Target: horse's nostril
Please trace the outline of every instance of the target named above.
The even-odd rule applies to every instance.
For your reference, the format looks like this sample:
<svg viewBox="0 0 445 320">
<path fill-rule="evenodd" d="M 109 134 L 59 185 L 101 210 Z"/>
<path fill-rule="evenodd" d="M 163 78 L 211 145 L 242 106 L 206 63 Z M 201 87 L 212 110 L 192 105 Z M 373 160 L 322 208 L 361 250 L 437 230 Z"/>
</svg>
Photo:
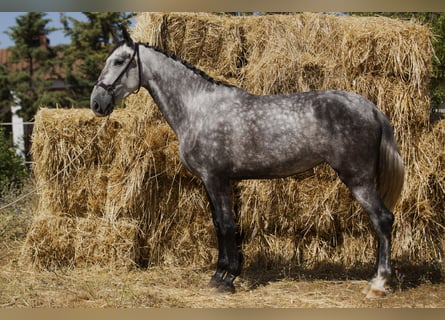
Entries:
<svg viewBox="0 0 445 320">
<path fill-rule="evenodd" d="M 97 101 L 96 100 L 92 100 L 91 103 L 91 109 L 94 113 L 96 116 L 101 117 L 109 115 L 112 111 L 113 110 L 113 106 L 110 104 L 107 105 L 101 104 Z"/>
<path fill-rule="evenodd" d="M 96 103 L 98 102 L 94 100 L 92 105 L 92 109 L 95 113 L 99 113 L 100 111 L 100 107 L 98 103 Z"/>
<path fill-rule="evenodd" d="M 100 104 L 95 100 L 93 100 L 91 107 L 92 110 L 96 116 L 103 116 L 103 112 L 100 107 Z"/>
</svg>

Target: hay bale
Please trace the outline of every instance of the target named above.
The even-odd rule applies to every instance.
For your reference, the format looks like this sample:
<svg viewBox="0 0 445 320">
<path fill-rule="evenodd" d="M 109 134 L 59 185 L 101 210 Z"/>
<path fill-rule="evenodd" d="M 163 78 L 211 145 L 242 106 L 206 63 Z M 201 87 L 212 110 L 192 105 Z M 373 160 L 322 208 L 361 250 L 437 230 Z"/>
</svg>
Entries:
<svg viewBox="0 0 445 320">
<path fill-rule="evenodd" d="M 242 35 L 236 18 L 229 18 L 225 16 L 203 13 L 142 13 L 137 18 L 137 22 L 135 28 L 132 33 L 133 38 L 138 41 L 147 42 L 151 44 L 173 53 L 192 64 L 204 70 L 214 77 L 226 79 L 233 79 L 237 77 L 239 72 L 243 51 Z"/>
<path fill-rule="evenodd" d="M 75 266 L 81 266 L 96 265 L 117 268 L 129 268 L 138 263 L 140 254 L 139 239 L 139 227 L 137 221 L 133 221 L 126 219 L 121 219 L 118 221 L 111 221 L 101 218 L 90 217 L 88 218 L 76 218 L 75 230 L 71 232 L 76 236 L 73 240 L 74 252 L 74 260 Z"/>
<path fill-rule="evenodd" d="M 36 119 L 33 141 L 34 167 L 36 184 L 39 188 L 39 200 L 30 234 L 25 245 L 23 260 L 41 268 L 50 268 L 52 259 L 57 259 L 56 264 L 78 266 L 94 264 L 112 266 L 127 266 L 160 263 L 178 263 L 178 259 L 173 259 L 178 251 L 182 250 L 181 261 L 193 261 L 203 259 L 209 264 L 214 254 L 203 249 L 203 245 L 211 242 L 212 230 L 205 194 L 198 181 L 189 174 L 171 154 L 177 152 L 177 143 L 170 128 L 163 122 L 153 119 L 160 117 L 156 112 L 134 113 L 130 110 L 116 110 L 108 121 L 95 118 L 91 111 L 83 109 L 61 110 L 40 109 Z M 62 221 L 69 223 L 69 228 L 62 224 L 53 226 L 54 232 L 39 220 L 47 221 L 51 215 L 63 217 Z M 66 243 L 57 239 L 61 233 L 71 235 Z M 47 249 L 62 253 L 49 256 Z M 195 245 L 200 236 L 204 236 L 201 245 Z M 68 147 L 75 144 L 79 145 L 79 149 Z"/>
<path fill-rule="evenodd" d="M 443 147 L 445 143 L 445 121 L 441 121 L 434 126 L 431 131 L 424 132 L 418 145 L 411 149 L 416 158 L 415 165 L 411 168 L 410 175 L 406 182 L 399 210 L 399 215 L 395 225 L 395 231 L 396 237 L 393 247 L 395 255 L 408 260 L 417 260 L 420 255 L 424 261 L 439 261 L 444 254 L 444 246 L 445 206 L 445 151 Z"/>
<path fill-rule="evenodd" d="M 100 128 L 101 120 L 92 118 L 90 110 L 56 110 L 42 109 L 37 114 L 35 119 L 36 125 L 33 132 L 33 140 L 32 151 L 34 163 L 33 169 L 37 187 L 39 191 L 38 211 L 60 213 L 75 217 L 82 216 L 88 213 L 98 215 L 103 210 L 107 181 L 106 170 L 116 153 L 114 139 L 118 128 L 111 125 L 106 130 L 100 132 L 101 136 L 91 148 L 84 149 L 87 142 L 91 140 Z M 63 171 L 55 179 L 51 180 L 59 171 Z M 77 157 L 76 161 L 70 162 Z"/>
<path fill-rule="evenodd" d="M 44 269 L 50 269 L 74 265 L 74 257 L 75 253 L 74 246 L 74 239 L 75 235 L 74 228 L 74 219 L 52 212 L 39 212 L 39 215 L 35 216 L 27 235 L 26 240 L 22 248 L 21 259 L 23 265 L 33 266 Z"/>
<path fill-rule="evenodd" d="M 60 213 L 56 215 L 52 212 L 48 214 L 41 214 L 34 219 L 22 250 L 22 262 L 41 269 L 51 269 L 68 266 L 73 267 L 79 267 L 93 264 L 110 267 L 131 267 L 139 260 L 138 256 L 140 249 L 138 243 L 139 228 L 137 224 L 130 221 L 124 221 L 112 222 L 94 217 L 84 218 L 73 218 Z"/>
<path fill-rule="evenodd" d="M 436 126 L 432 132 L 427 131 L 429 102 L 428 83 L 431 72 L 432 49 L 429 29 L 416 23 L 385 18 L 341 17 L 317 14 L 279 15 L 256 17 L 240 17 L 195 13 L 144 13 L 139 15 L 132 36 L 137 40 L 161 47 L 196 65 L 210 75 L 241 87 L 253 93 L 274 94 L 308 90 L 333 88 L 356 92 L 367 97 L 386 113 L 393 124 L 406 166 L 407 180 L 401 200 L 396 208 L 393 258 L 409 257 L 416 261 L 440 259 L 444 236 L 439 232 L 443 222 L 443 159 L 431 153 L 430 143 L 443 144 L 443 126 Z M 74 158 L 97 132 L 102 120 L 95 119 L 89 110 L 41 110 L 36 118 L 33 149 L 36 182 L 41 188 L 36 220 L 46 212 L 57 216 L 59 212 L 77 221 L 73 239 L 74 260 L 91 264 L 114 243 L 120 248 L 117 252 L 140 265 L 162 264 L 181 264 L 206 265 L 215 260 L 216 244 L 207 201 L 202 185 L 181 166 L 177 152 L 178 142 L 147 92 L 143 90 L 137 95 L 129 96 L 126 110 L 115 110 L 96 142 L 88 147 L 80 157 L 55 180 L 48 180 Z M 375 242 L 369 220 L 333 171 L 325 164 L 296 177 L 265 181 L 245 181 L 237 185 L 240 191 L 238 220 L 244 237 L 243 247 L 247 265 L 266 264 L 315 266 L 319 262 L 328 261 L 342 263 L 347 267 L 359 263 L 374 262 Z M 102 233 L 116 240 L 101 248 L 99 243 L 88 245 L 88 238 L 100 232 L 88 225 L 89 218 L 93 221 L 108 221 L 113 226 L 121 222 L 130 227 L 121 233 L 132 239 L 123 244 L 121 236 L 113 235 L 114 229 L 107 225 Z M 26 245 L 32 247 L 39 237 L 31 237 Z"/>
</svg>

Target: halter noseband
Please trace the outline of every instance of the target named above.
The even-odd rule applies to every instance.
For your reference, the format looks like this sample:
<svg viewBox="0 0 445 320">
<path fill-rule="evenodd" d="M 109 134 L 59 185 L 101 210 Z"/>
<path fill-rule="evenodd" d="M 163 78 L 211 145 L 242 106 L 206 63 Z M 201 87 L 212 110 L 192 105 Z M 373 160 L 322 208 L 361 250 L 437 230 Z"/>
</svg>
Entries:
<svg viewBox="0 0 445 320">
<path fill-rule="evenodd" d="M 101 87 L 107 91 L 112 97 L 113 106 L 114 104 L 115 106 L 114 93 L 115 88 L 117 82 L 129 68 L 131 64 L 137 55 L 137 63 L 139 80 L 138 87 L 133 93 L 138 93 L 141 87 L 141 64 L 139 50 L 139 43 L 134 43 L 134 51 L 130 59 L 123 70 L 120 73 L 116 79 L 110 84 L 106 84 L 101 81 L 98 80 L 95 84 L 95 86 L 97 86 Z"/>
</svg>

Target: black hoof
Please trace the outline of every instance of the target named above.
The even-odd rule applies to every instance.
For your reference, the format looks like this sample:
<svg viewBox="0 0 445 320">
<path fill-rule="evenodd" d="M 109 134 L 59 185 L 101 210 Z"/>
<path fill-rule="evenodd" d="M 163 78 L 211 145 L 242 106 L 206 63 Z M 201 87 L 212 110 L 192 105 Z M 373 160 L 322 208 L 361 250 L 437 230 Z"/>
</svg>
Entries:
<svg viewBox="0 0 445 320">
<path fill-rule="evenodd" d="M 235 291 L 235 287 L 233 283 L 234 277 L 229 275 L 230 276 L 227 276 L 223 279 L 222 277 L 218 275 L 213 275 L 208 284 L 209 287 L 217 289 L 218 292 L 223 293 L 234 293 Z"/>
<path fill-rule="evenodd" d="M 223 283 L 223 279 L 221 279 L 221 278 L 213 275 L 208 284 L 208 287 L 213 288 L 219 288 Z"/>
<path fill-rule="evenodd" d="M 222 282 L 218 288 L 218 291 L 221 293 L 231 293 L 231 294 L 235 293 L 235 286 L 231 283 L 223 282 L 223 284 Z"/>
</svg>

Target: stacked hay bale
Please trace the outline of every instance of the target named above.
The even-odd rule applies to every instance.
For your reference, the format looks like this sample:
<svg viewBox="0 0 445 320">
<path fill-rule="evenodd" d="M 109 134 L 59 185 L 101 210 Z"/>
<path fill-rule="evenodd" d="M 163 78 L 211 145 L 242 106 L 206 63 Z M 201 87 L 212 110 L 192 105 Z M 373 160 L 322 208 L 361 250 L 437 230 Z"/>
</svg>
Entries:
<svg viewBox="0 0 445 320">
<path fill-rule="evenodd" d="M 120 258 L 129 255 L 135 258 L 138 230 L 138 225 L 129 219 L 113 221 L 103 214 L 106 202 L 109 168 L 112 160 L 116 155 L 116 135 L 120 122 L 115 122 L 104 130 L 100 130 L 100 121 L 84 110 L 49 110 L 43 109 L 35 116 L 37 125 L 34 131 L 33 150 L 36 186 L 39 190 L 39 199 L 35 217 L 22 253 L 39 267 L 52 267 L 101 261 L 108 263 L 114 260 L 117 265 L 128 265 L 127 259 Z M 85 149 L 85 143 L 91 140 L 99 131 L 99 135 L 92 145 Z"/>
<path fill-rule="evenodd" d="M 239 86 L 255 94 L 275 94 L 320 89 L 341 89 L 365 95 L 386 113 L 393 124 L 406 166 L 407 178 L 401 200 L 395 210 L 394 258 L 419 261 L 440 259 L 443 249 L 443 192 L 445 187 L 442 148 L 431 149 L 428 145 L 444 143 L 444 127 L 439 125 L 430 132 L 427 128 L 429 103 L 428 92 L 432 52 L 429 29 L 415 23 L 384 18 L 341 17 L 318 14 L 280 15 L 257 17 L 232 17 L 208 14 L 146 13 L 139 16 L 132 34 L 135 40 L 146 42 L 172 52 L 216 78 Z M 201 184 L 182 167 L 178 158 L 176 137 L 163 119 L 147 92 L 127 98 L 127 109 L 116 110 L 100 132 L 102 119 L 95 119 L 90 110 L 41 110 L 36 119 L 33 148 L 36 181 L 40 191 L 39 206 L 24 249 L 24 258 L 39 266 L 96 264 L 125 266 L 159 264 L 163 263 L 205 265 L 215 261 L 216 245 L 208 204 Z M 268 263 L 289 266 L 302 265 L 310 267 L 320 262 L 342 263 L 346 268 L 358 263 L 374 262 L 375 242 L 368 218 L 329 166 L 323 165 L 292 178 L 264 181 L 245 181 L 238 184 L 238 218 L 244 238 L 243 247 L 248 265 Z M 48 181 L 59 170 L 63 171 L 56 179 Z M 74 164 L 64 167 L 74 158 Z M 75 158 L 85 146 L 83 154 Z"/>
<path fill-rule="evenodd" d="M 198 182 L 190 176 L 185 179 L 179 174 L 183 170 L 172 154 L 177 149 L 171 129 L 152 112 L 136 113 L 130 108 L 126 110 L 117 110 L 109 120 L 95 118 L 89 109 L 65 110 L 41 109 L 37 116 L 33 142 L 34 170 L 39 196 L 38 207 L 22 253 L 23 259 L 40 268 L 49 268 L 67 265 L 81 266 L 95 264 L 110 267 L 130 267 L 135 264 L 144 265 L 161 261 L 174 261 L 178 249 L 184 250 L 187 261 L 204 257 L 207 251 L 200 247 L 198 239 L 181 246 L 182 241 L 191 241 L 194 237 L 210 242 L 211 232 L 211 223 L 204 214 L 194 215 L 196 207 L 202 214 L 207 209 L 204 195 L 199 192 Z M 214 256 L 208 256 L 208 263 Z"/>
</svg>

